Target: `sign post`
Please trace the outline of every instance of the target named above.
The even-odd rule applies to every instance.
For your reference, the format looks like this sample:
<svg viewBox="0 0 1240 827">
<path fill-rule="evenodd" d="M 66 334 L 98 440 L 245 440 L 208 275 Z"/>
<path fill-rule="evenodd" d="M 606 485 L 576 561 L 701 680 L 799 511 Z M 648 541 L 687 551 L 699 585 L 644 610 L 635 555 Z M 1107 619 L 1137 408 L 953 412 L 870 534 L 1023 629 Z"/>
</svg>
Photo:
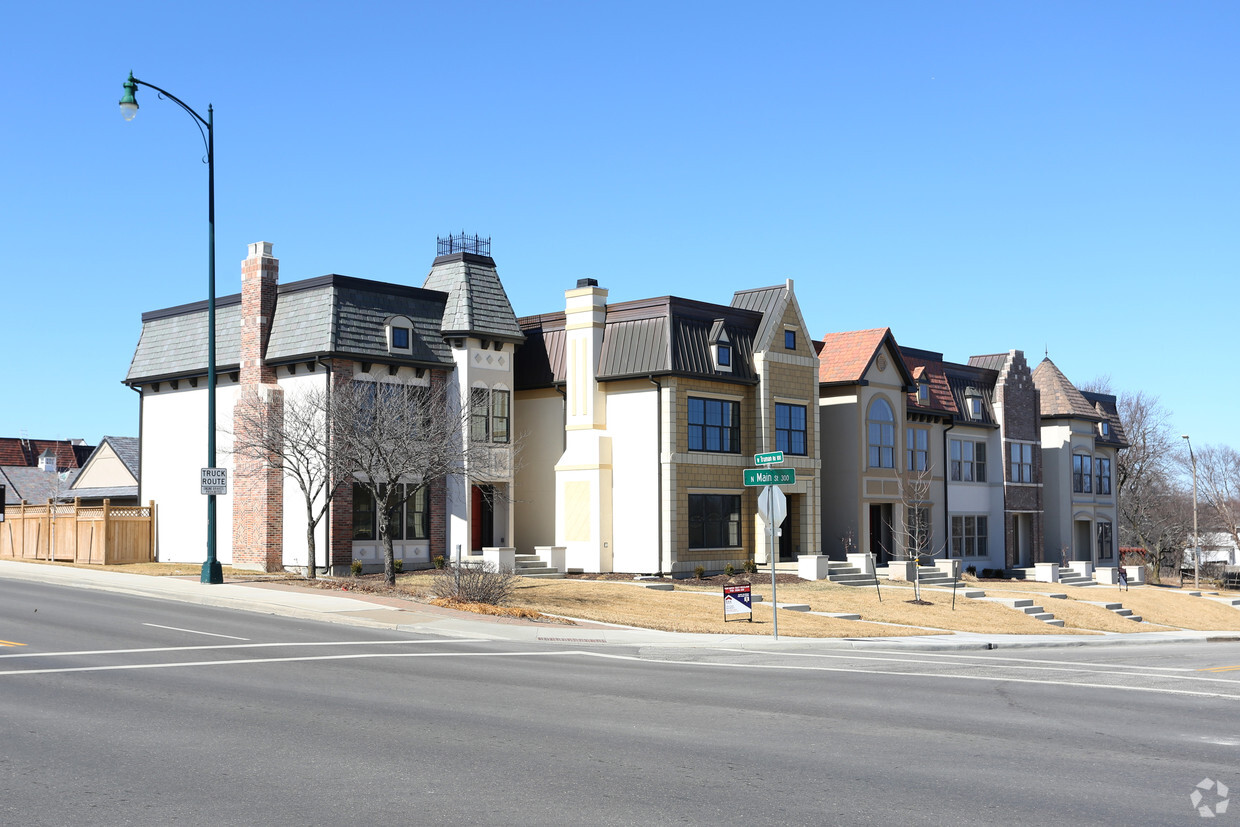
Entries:
<svg viewBox="0 0 1240 827">
<path fill-rule="evenodd" d="M 778 613 L 777 604 L 775 527 L 782 522 L 786 514 L 786 497 L 777 486 L 795 483 L 795 469 L 745 469 L 742 474 L 745 486 L 764 486 L 763 491 L 759 493 L 758 504 L 759 513 L 767 523 L 769 535 L 769 553 L 772 579 L 773 639 L 778 641 Z M 769 461 L 782 461 L 783 455 L 781 451 L 772 453 L 756 455 L 755 459 L 760 461 L 764 458 L 773 458 Z"/>
</svg>

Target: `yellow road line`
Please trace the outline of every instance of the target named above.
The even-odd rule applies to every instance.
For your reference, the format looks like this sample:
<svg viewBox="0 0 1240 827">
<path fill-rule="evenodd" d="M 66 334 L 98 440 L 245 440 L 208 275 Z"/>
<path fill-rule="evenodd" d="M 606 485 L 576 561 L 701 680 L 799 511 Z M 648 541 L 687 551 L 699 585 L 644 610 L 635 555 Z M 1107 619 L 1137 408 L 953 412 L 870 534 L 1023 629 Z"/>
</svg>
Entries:
<svg viewBox="0 0 1240 827">
<path fill-rule="evenodd" d="M 1232 666 L 1216 667 L 1196 670 L 1198 671 L 1211 672 L 1216 673 L 1240 670 L 1240 665 Z"/>
<path fill-rule="evenodd" d="M 0 640 L 0 646 L 11 646 L 15 647 L 20 646 L 25 646 L 26 644 L 15 642 Z"/>
</svg>

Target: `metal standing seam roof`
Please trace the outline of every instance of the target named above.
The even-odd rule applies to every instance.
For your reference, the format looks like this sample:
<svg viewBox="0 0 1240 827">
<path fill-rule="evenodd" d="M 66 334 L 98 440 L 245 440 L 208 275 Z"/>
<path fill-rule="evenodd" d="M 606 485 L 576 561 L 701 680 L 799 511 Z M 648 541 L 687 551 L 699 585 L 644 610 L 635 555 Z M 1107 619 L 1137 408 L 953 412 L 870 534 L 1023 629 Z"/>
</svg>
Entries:
<svg viewBox="0 0 1240 827">
<path fill-rule="evenodd" d="M 959 414 L 959 420 L 961 424 L 997 426 L 998 422 L 992 403 L 997 375 L 996 371 L 950 363 L 944 363 L 944 373 L 952 393 L 955 406 Z M 966 394 L 971 387 L 980 393 L 982 401 L 982 416 L 976 420 L 970 417 Z"/>
<path fill-rule="evenodd" d="M 1107 436 L 1097 435 L 1096 443 L 1110 445 L 1119 448 L 1128 448 L 1129 444 L 1118 410 L 1116 397 L 1109 394 L 1081 391 L 1082 396 L 1088 401 L 1092 403 L 1098 416 L 1109 425 L 1109 432 Z"/>
<path fill-rule="evenodd" d="M 786 285 L 775 286 L 738 291 L 733 295 L 732 307 L 759 312 L 762 316 L 752 340 L 754 347 L 759 347 L 770 340 L 773 328 L 781 322 L 789 298 Z"/>
</svg>

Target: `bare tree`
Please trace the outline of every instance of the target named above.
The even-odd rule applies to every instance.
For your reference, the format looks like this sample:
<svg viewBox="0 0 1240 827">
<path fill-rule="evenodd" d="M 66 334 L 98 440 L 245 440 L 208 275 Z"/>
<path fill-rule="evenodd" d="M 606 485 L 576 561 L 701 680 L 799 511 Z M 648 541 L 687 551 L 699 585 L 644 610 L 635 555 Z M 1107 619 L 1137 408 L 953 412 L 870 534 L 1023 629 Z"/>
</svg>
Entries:
<svg viewBox="0 0 1240 827">
<path fill-rule="evenodd" d="M 248 387 L 238 399 L 233 416 L 233 454 L 251 461 L 257 468 L 277 468 L 287 478 L 296 482 L 303 496 L 306 521 L 307 558 L 307 578 L 316 578 L 316 529 L 330 507 L 332 499 L 342 483 L 351 476 L 351 469 L 339 463 L 328 438 L 332 399 L 327 387 L 303 387 L 284 392 L 281 411 L 271 412 L 265 389 Z"/>
<path fill-rule="evenodd" d="M 368 490 L 376 505 L 380 538 L 384 555 L 385 581 L 394 585 L 393 520 L 402 505 L 415 496 L 420 487 L 438 485 L 451 476 L 468 472 L 475 476 L 487 472 L 492 457 L 487 444 L 469 438 L 469 409 L 461 405 L 455 390 L 440 375 L 432 373 L 424 384 L 395 381 L 354 381 L 341 384 L 333 394 L 333 444 L 339 463 L 354 472 L 357 483 Z"/>
<path fill-rule="evenodd" d="M 897 557 L 915 562 L 913 583 L 915 601 L 921 602 L 920 581 L 920 569 L 923 562 L 932 560 L 940 553 L 946 551 L 946 542 L 934 547 L 932 519 L 933 512 L 931 494 L 934 480 L 931 466 L 928 459 L 923 463 L 925 467 L 906 470 L 899 473 L 897 478 L 903 522 L 900 532 L 903 541 L 896 543 Z"/>
<path fill-rule="evenodd" d="M 1118 452 L 1116 463 L 1116 489 L 1120 520 L 1120 545 L 1139 546 L 1151 553 L 1150 572 L 1154 578 L 1160 569 L 1167 567 L 1179 568 L 1186 533 L 1185 494 L 1176 472 L 1176 464 L 1181 448 L 1170 423 L 1170 415 L 1156 397 L 1138 391 L 1119 395 L 1118 413 L 1130 447 Z"/>
<path fill-rule="evenodd" d="M 1204 501 L 1215 529 L 1229 534 L 1233 543 L 1240 547 L 1240 453 L 1229 446 L 1218 446 L 1206 445 L 1197 451 L 1197 472 L 1200 498 Z M 1199 545 L 1201 540 L 1195 538 L 1195 543 Z"/>
</svg>

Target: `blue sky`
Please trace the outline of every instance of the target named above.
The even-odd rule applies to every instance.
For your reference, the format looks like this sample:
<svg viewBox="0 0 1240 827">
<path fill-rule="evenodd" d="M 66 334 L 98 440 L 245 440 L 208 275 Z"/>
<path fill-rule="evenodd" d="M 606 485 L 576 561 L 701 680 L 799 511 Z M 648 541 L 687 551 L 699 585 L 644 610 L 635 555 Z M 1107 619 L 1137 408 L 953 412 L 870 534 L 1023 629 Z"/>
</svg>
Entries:
<svg viewBox="0 0 1240 827">
<path fill-rule="evenodd" d="M 555 311 L 578 277 L 595 276 L 615 301 L 670 294 L 727 304 L 735 290 L 793 280 L 812 335 L 889 325 L 902 345 L 942 351 L 949 361 L 1019 348 L 1035 366 L 1045 353 L 1078 385 L 1105 373 L 1116 391 L 1140 389 L 1159 397 L 1194 443 L 1240 444 L 1233 427 L 1240 397 L 1227 356 L 1239 292 L 1240 158 L 1240 3 L 1101 3 L 752 3 L 127 3 L 124 7 L 72 2 L 8 8 L 0 58 L 13 91 L 0 138 L 2 286 L 0 290 L 0 435 L 48 438 L 138 434 L 138 397 L 121 384 L 138 339 L 141 312 L 206 298 L 206 169 L 199 135 L 185 112 L 142 88 L 138 118 L 126 124 L 116 108 L 127 72 L 172 92 L 200 112 L 215 106 L 218 295 L 235 294 L 247 242 L 272 241 L 284 282 L 330 273 L 421 285 L 441 234 L 464 231 L 490 236 L 500 272 L 518 315 Z"/>
</svg>

